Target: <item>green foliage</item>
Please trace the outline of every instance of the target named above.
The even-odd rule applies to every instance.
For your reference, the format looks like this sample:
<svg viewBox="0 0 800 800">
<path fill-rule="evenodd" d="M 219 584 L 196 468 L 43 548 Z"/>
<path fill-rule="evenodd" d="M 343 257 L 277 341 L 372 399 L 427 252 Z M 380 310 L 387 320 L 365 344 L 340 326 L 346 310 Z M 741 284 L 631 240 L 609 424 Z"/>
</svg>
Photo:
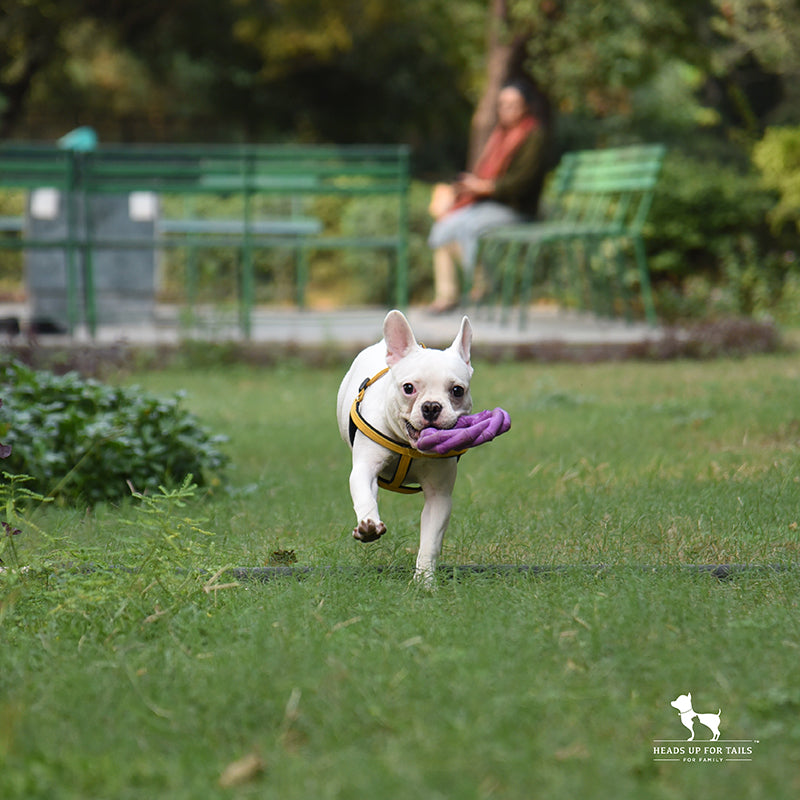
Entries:
<svg viewBox="0 0 800 800">
<path fill-rule="evenodd" d="M 211 435 L 192 415 L 180 407 L 180 394 L 164 400 L 132 388 L 126 389 L 107 386 L 93 380 L 85 380 L 75 373 L 58 376 L 48 372 L 32 370 L 13 361 L 0 369 L 0 387 L 6 402 L 0 431 L 4 441 L 14 449 L 5 463 L 10 472 L 32 476 L 34 490 L 72 501 L 81 500 L 91 503 L 119 498 L 129 493 L 129 484 L 139 491 L 156 489 L 161 483 L 180 482 L 189 474 L 195 474 L 201 482 L 205 475 L 221 469 L 228 459 L 218 448 L 224 438 Z"/>
<path fill-rule="evenodd" d="M 668 155 L 648 222 L 649 266 L 659 287 L 659 312 L 668 319 L 683 316 L 712 316 L 716 313 L 762 313 L 770 311 L 779 300 L 786 279 L 797 271 L 798 238 L 790 232 L 778 236 L 768 227 L 767 218 L 775 203 L 774 193 L 764 188 L 757 174 L 731 163 L 696 157 L 673 149 Z"/>
<path fill-rule="evenodd" d="M 339 276 L 348 285 L 347 298 L 358 304 L 387 304 L 393 296 L 389 277 L 394 274 L 395 251 L 353 249 L 342 252 L 331 260 L 336 263 Z M 380 236 L 397 230 L 399 220 L 397 199 L 388 197 L 353 198 L 343 205 L 340 220 L 340 228 L 342 235 L 354 237 L 365 236 Z"/>
<path fill-rule="evenodd" d="M 22 507 L 32 502 L 38 503 L 49 502 L 49 499 L 27 488 L 25 484 L 32 479 L 28 476 L 12 475 L 7 472 L 2 472 L 2 480 L 0 480 L 0 563 L 3 569 L 7 568 L 6 562 L 10 561 L 11 566 L 19 567 L 14 538 L 22 533 L 20 527 L 33 528 L 40 533 L 30 522 L 23 519 L 22 512 Z M 11 559 L 4 559 L 6 553 L 10 553 Z M 7 455 L 0 454 L 5 459 Z"/>
<path fill-rule="evenodd" d="M 137 614 L 129 615 L 129 620 L 135 628 L 139 626 L 142 615 L 155 606 L 158 614 L 172 614 L 183 608 L 187 601 L 197 602 L 201 577 L 215 581 L 200 565 L 204 559 L 211 558 L 214 551 L 214 534 L 204 528 L 205 520 L 196 518 L 187 511 L 187 506 L 195 500 L 197 487 L 192 481 L 192 475 L 187 475 L 180 486 L 169 489 L 162 486 L 152 493 L 132 492 L 135 503 L 133 516 L 120 518 L 120 523 L 128 529 L 126 540 L 127 569 L 132 569 L 135 575 L 135 585 L 147 596 Z"/>
<path fill-rule="evenodd" d="M 772 203 L 771 197 L 759 189 L 758 176 L 741 174 L 741 170 L 672 151 L 666 159 L 648 222 L 650 245 L 654 254 L 650 260 L 650 267 L 655 274 L 666 273 L 679 278 L 699 272 L 715 271 L 724 252 L 741 233 L 758 227 Z"/>
<path fill-rule="evenodd" d="M 163 251 L 160 284 L 160 299 L 167 302 L 187 302 L 191 291 L 195 302 L 234 306 L 240 297 L 242 260 L 241 242 L 236 241 L 227 246 L 198 247 L 192 253 L 188 247 L 170 248 Z M 295 300 L 294 285 L 297 258 L 295 248 L 287 247 L 257 248 L 253 255 L 253 266 L 257 289 L 256 302 L 279 303 L 291 303 Z M 168 196 L 160 198 L 165 219 L 242 219 L 245 212 L 242 194 L 206 194 L 187 196 Z M 298 212 L 317 217 L 312 200 L 260 194 L 251 198 L 251 212 L 254 218 L 287 218 Z M 190 258 L 192 262 L 193 284 L 190 288 Z"/>
<path fill-rule="evenodd" d="M 753 161 L 761 172 L 765 185 L 778 192 L 780 199 L 778 203 L 770 213 L 770 218 L 777 229 L 787 222 L 793 222 L 800 230 L 800 127 L 769 128 L 762 139 L 754 146 Z"/>
<path fill-rule="evenodd" d="M 445 0 L 408 0 L 402 4 L 381 0 L 358 3 L 336 3 L 305 0 L 265 4 L 254 0 L 184 0 L 179 13 L 159 0 L 142 0 L 133 15 L 119 2 L 99 3 L 88 0 L 8 0 L 0 23 L 0 133 L 51 137 L 64 132 L 77 116 L 98 130 L 101 140 L 286 140 L 350 142 L 414 142 L 427 152 L 429 160 L 458 147 L 469 120 L 468 94 L 483 42 L 483 0 L 455 4 Z"/>
<path fill-rule="evenodd" d="M 676 2 L 641 3 L 636 0 L 600 3 L 588 0 L 566 3 L 543 3 L 532 0 L 515 0 L 510 4 L 517 29 L 529 31 L 527 66 L 531 73 L 564 112 L 588 112 L 600 118 L 615 114 L 630 115 L 630 91 L 650 79 L 664 63 L 677 56 L 691 53 L 694 42 L 690 30 L 698 14 L 696 5 L 686 1 Z"/>
<path fill-rule="evenodd" d="M 355 247 L 314 251 L 310 261 L 309 297 L 337 300 L 343 304 L 388 304 L 393 302 L 396 249 Z M 304 215 L 320 220 L 327 235 L 357 239 L 391 237 L 399 225 L 399 202 L 396 196 L 348 196 L 343 194 L 305 198 L 300 209 Z M 239 247 L 202 247 L 195 251 L 195 301 L 233 307 L 237 301 L 238 283 L 237 274 L 241 267 Z M 431 221 L 427 211 L 431 188 L 429 184 L 413 181 L 409 195 L 409 282 L 412 299 L 426 298 L 432 283 L 431 255 L 426 243 Z M 278 304 L 294 303 L 298 255 L 294 247 L 258 248 L 254 255 L 256 302 Z M 174 248 L 164 252 L 159 299 L 171 302 L 186 302 L 188 289 L 188 248 Z M 241 218 L 242 206 L 230 197 L 207 195 L 196 199 L 190 210 L 173 197 L 165 205 L 165 216 L 179 218 L 185 215 L 215 218 Z M 288 199 L 257 196 L 254 201 L 253 216 L 289 217 L 292 212 Z"/>
<path fill-rule="evenodd" d="M 394 296 L 394 288 L 391 282 L 396 261 L 394 252 L 368 250 L 343 251 L 340 260 L 342 273 L 349 281 L 348 298 L 352 297 L 358 302 L 378 304 L 389 304 Z M 418 302 L 426 297 L 432 283 L 432 265 L 431 254 L 427 244 L 427 238 L 432 221 L 427 211 L 431 188 L 428 184 L 413 182 L 409 196 L 409 292 L 412 299 Z M 395 198 L 356 198 L 348 201 L 341 214 L 341 232 L 347 236 L 383 236 L 396 229 L 398 223 L 397 202 Z"/>
<path fill-rule="evenodd" d="M 728 63 L 736 63 L 746 56 L 753 56 L 768 70 L 775 73 L 791 75 L 800 72 L 800 11 L 795 0 L 714 0 L 716 15 L 711 18 L 712 27 L 730 43 L 722 51 Z"/>
<path fill-rule="evenodd" d="M 14 297 L 19 291 L 23 269 L 22 263 L 23 259 L 21 251 L 5 248 L 0 248 L 0 296 Z M 25 192 L 21 190 L 6 190 L 0 191 L 0 217 L 5 216 L 22 217 L 25 212 Z"/>
<path fill-rule="evenodd" d="M 637 111 L 631 94 L 677 58 L 718 84 L 703 99 L 709 107 L 728 104 L 735 93 L 746 94 L 753 72 L 741 72 L 750 61 L 782 83 L 783 104 L 790 109 L 798 67 L 798 12 L 794 0 L 721 0 L 699 4 L 688 0 L 544 2 L 517 0 L 492 6 L 483 0 L 370 0 L 356 4 L 311 0 L 263 4 L 254 0 L 183 0 L 180 15 L 164 2 L 141 0 L 134 15 L 121 2 L 101 3 L 91 0 L 7 0 L 0 26 L 0 116 L 5 134 L 51 136 L 73 124 L 77 116 L 101 130 L 101 139 L 196 139 L 236 141 L 268 138 L 359 142 L 408 141 L 423 158 L 424 168 L 450 167 L 464 148 L 470 108 L 485 86 L 485 65 L 499 53 L 485 53 L 489 6 L 507 9 L 507 27 L 499 37 L 499 48 L 516 40 L 527 42 L 528 67 L 562 115 L 583 111 L 600 120 L 616 115 L 629 122 Z"/>
</svg>

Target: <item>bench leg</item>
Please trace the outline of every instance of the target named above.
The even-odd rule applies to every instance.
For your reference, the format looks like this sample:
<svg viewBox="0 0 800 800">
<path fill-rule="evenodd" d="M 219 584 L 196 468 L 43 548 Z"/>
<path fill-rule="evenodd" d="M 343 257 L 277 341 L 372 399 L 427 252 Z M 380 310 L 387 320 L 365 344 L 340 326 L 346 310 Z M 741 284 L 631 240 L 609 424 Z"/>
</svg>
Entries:
<svg viewBox="0 0 800 800">
<path fill-rule="evenodd" d="M 520 329 L 524 329 L 527 323 L 527 319 L 528 309 L 532 299 L 533 286 L 535 278 L 535 269 L 539 259 L 543 243 L 541 242 L 534 242 L 528 246 L 523 262 L 522 269 L 520 292 L 520 301 L 519 324 Z"/>
<path fill-rule="evenodd" d="M 501 324 L 507 324 L 510 312 L 510 308 L 513 302 L 514 292 L 518 282 L 520 256 L 522 247 L 521 242 L 512 242 L 507 249 L 505 258 L 503 259 L 501 271 L 502 288 L 501 303 Z"/>
<path fill-rule="evenodd" d="M 70 189 L 66 195 L 66 209 L 67 239 L 65 251 L 67 284 L 66 288 L 67 302 L 67 324 L 69 336 L 73 336 L 78 323 L 79 313 L 78 288 L 79 252 L 79 236 L 75 193 Z"/>
<path fill-rule="evenodd" d="M 607 270 L 607 262 L 602 250 L 602 239 L 593 238 L 587 241 L 587 265 L 589 278 L 592 307 L 595 314 L 600 317 L 614 317 L 613 300 L 613 281 Z"/>
<path fill-rule="evenodd" d="M 587 296 L 591 297 L 591 276 L 587 264 L 587 256 L 583 240 L 573 239 L 567 243 L 568 261 L 573 283 L 576 293 L 576 304 L 578 309 L 582 311 L 587 308 Z"/>
<path fill-rule="evenodd" d="M 197 248 L 194 244 L 193 240 L 189 239 L 186 266 L 186 287 L 189 315 L 188 313 L 189 324 L 193 326 L 195 321 L 195 308 L 197 300 L 198 284 L 198 271 Z"/>
<path fill-rule="evenodd" d="M 483 279 L 487 287 L 486 291 L 481 299 L 475 300 L 472 295 L 474 284 L 474 275 L 468 275 L 465 270 L 463 277 L 462 298 L 465 305 L 475 305 L 476 309 L 480 306 L 490 306 L 498 298 L 498 275 L 501 266 L 502 244 L 487 239 L 480 239 L 476 261 L 476 271 L 480 267 L 483 271 Z"/>
<path fill-rule="evenodd" d="M 587 238 L 585 242 L 585 259 L 591 307 L 594 313 L 599 316 L 613 317 L 613 291 L 609 275 L 600 273 L 595 267 L 595 257 L 599 258 L 600 267 L 605 267 L 605 261 L 601 249 L 602 240 L 595 238 Z"/>
<path fill-rule="evenodd" d="M 649 325 L 655 327 L 657 324 L 657 318 L 655 310 L 646 259 L 646 253 L 644 243 L 640 236 L 636 236 L 633 241 L 636 259 L 639 271 L 641 291 L 645 312 L 646 319 Z"/>
<path fill-rule="evenodd" d="M 242 274 L 242 279 L 240 305 L 240 328 L 243 336 L 248 339 L 251 337 L 252 329 L 252 315 L 254 292 L 254 275 L 253 266 L 252 249 L 247 241 L 241 250 Z"/>
<path fill-rule="evenodd" d="M 296 303 L 299 309 L 305 309 L 305 298 L 309 272 L 309 255 L 308 248 L 301 244 L 296 248 Z"/>
<path fill-rule="evenodd" d="M 398 234 L 396 256 L 395 307 L 405 309 L 408 305 L 410 299 L 409 280 L 409 228 L 410 208 L 409 191 L 401 191 L 399 198 Z M 408 174 L 408 164 L 406 160 L 403 165 L 403 172 L 406 181 Z"/>
<path fill-rule="evenodd" d="M 574 252 L 575 242 L 564 238 L 556 239 L 557 249 L 557 254 L 554 247 L 551 251 L 550 272 L 554 294 L 559 305 L 566 310 L 573 303 L 579 307 L 583 308 L 583 294 L 581 272 Z"/>
<path fill-rule="evenodd" d="M 632 298 L 626 280 L 625 257 L 623 249 L 624 244 L 621 240 L 614 242 L 616 252 L 617 279 L 619 286 L 619 290 L 622 297 L 624 310 L 625 319 L 628 324 L 632 324 Z"/>
<path fill-rule="evenodd" d="M 84 250 L 83 269 L 83 277 L 84 299 L 85 319 L 90 336 L 94 339 L 97 331 L 97 309 L 94 273 L 93 247 L 91 242 L 88 242 Z"/>
</svg>

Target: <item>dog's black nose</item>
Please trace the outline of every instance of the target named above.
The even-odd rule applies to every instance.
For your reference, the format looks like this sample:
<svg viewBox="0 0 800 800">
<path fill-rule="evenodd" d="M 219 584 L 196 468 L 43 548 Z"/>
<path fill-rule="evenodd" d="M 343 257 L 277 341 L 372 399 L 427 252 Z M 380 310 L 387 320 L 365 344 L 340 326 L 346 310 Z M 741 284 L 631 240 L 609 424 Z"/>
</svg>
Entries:
<svg viewBox="0 0 800 800">
<path fill-rule="evenodd" d="M 442 409 L 442 405 L 437 402 L 426 402 L 422 404 L 421 409 L 422 414 L 425 420 L 429 422 L 434 422 L 438 417 Z"/>
</svg>

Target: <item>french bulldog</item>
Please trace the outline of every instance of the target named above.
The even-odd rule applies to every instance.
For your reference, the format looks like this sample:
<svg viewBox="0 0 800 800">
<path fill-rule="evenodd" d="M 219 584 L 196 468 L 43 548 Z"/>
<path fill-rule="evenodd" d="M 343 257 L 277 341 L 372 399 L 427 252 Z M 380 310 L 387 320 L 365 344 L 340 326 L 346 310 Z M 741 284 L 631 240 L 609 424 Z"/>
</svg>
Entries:
<svg viewBox="0 0 800 800">
<path fill-rule="evenodd" d="M 425 348 L 418 343 L 407 319 L 399 310 L 388 312 L 383 325 L 384 339 L 359 353 L 340 385 L 337 401 L 337 412 L 341 436 L 352 449 L 352 468 L 349 485 L 357 522 L 352 536 L 362 542 L 375 541 L 387 532 L 378 509 L 378 486 L 404 492 L 422 490 L 424 497 L 415 578 L 425 586 L 432 586 L 444 536 L 450 519 L 457 464 L 456 455 L 423 453 L 416 446 L 422 429 L 432 427 L 443 429 L 453 428 L 459 418 L 471 412 L 470 382 L 473 370 L 469 360 L 473 329 L 465 316 L 451 346 L 443 350 Z"/>
</svg>

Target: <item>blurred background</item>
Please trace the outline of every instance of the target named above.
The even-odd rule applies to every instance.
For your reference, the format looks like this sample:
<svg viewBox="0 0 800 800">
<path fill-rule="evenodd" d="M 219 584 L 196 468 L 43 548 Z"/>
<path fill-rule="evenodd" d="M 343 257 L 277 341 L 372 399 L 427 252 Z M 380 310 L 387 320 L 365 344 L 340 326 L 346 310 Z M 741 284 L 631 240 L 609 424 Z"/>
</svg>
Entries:
<svg viewBox="0 0 800 800">
<path fill-rule="evenodd" d="M 278 0 L 4 0 L 0 20 L 0 139 L 51 142 L 76 126 L 93 126 L 102 143 L 407 143 L 412 147 L 411 300 L 424 300 L 430 289 L 430 257 L 424 242 L 430 222 L 425 211 L 432 181 L 450 178 L 467 165 L 491 125 L 495 94 L 506 75 L 525 73 L 538 86 L 540 110 L 552 130 L 552 164 L 567 150 L 663 141 L 670 149 L 646 236 L 659 314 L 666 320 L 729 314 L 767 315 L 785 323 L 800 323 L 800 7 L 792 0 Z M 382 302 L 385 279 L 343 288 L 341 281 L 363 272 L 363 254 L 334 253 L 313 267 L 318 297 L 357 296 L 358 302 Z M 11 297 L 18 287 L 18 254 L 2 253 L 0 294 Z M 361 226 L 383 213 L 379 202 L 327 210 L 329 214 L 358 216 Z M 0 193 L 0 215 L 20 213 L 18 196 Z"/>
</svg>

